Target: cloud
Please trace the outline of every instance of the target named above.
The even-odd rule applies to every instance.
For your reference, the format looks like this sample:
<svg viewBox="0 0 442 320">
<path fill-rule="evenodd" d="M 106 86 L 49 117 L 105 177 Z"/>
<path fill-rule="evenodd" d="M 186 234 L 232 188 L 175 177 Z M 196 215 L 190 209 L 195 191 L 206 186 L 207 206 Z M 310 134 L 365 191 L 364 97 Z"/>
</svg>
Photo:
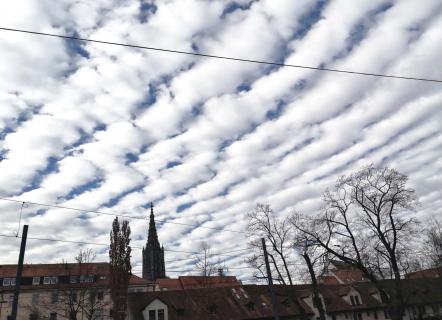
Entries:
<svg viewBox="0 0 442 320">
<path fill-rule="evenodd" d="M 22 208 L 22 223 L 29 223 L 31 236 L 93 242 L 101 260 L 107 260 L 108 235 L 113 217 L 90 212 L 95 210 L 147 218 L 150 201 L 154 203 L 160 240 L 166 249 L 169 270 L 194 270 L 192 254 L 203 239 L 210 242 L 215 253 L 246 248 L 248 238 L 243 232 L 247 223 L 245 215 L 259 202 L 271 204 L 277 214 L 285 215 L 295 209 L 313 213 L 320 205 L 320 194 L 340 176 L 357 169 L 364 164 L 389 165 L 408 175 L 422 203 L 415 214 L 423 221 L 441 213 L 441 99 L 440 84 L 332 73 L 221 60 L 91 43 L 75 42 L 0 31 L 0 66 L 0 196 L 79 208 L 85 211 L 50 208 L 30 204 Z M 125 1 L 63 1 L 53 2 L 28 0 L 22 3 L 0 3 L 0 13 L 4 26 L 88 37 L 94 39 L 292 64 L 441 79 L 442 72 L 435 67 L 442 52 L 439 36 L 442 22 L 439 1 L 360 1 L 355 3 L 342 0 L 316 1 L 263 0 L 259 1 L 165 1 L 160 3 Z M 30 240 L 26 258 L 28 262 L 54 262 L 73 258 L 81 245 Z M 130 219 L 134 249 L 132 263 L 140 272 L 141 250 L 147 235 L 147 220 Z M 5 234 L 14 235 L 18 227 L 21 203 L 0 202 L 1 216 Z M 242 269 L 247 251 L 238 251 L 223 259 L 240 278 L 250 279 L 250 270 Z M 0 246 L 4 263 L 16 263 L 17 239 L 6 237 Z"/>
</svg>

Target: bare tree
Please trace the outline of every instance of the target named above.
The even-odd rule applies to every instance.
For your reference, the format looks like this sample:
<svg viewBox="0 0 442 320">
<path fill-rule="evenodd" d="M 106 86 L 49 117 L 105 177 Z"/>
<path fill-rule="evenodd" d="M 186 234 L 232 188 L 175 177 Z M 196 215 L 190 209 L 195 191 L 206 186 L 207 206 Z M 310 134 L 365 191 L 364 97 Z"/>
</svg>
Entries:
<svg viewBox="0 0 442 320">
<path fill-rule="evenodd" d="M 49 297 L 40 300 L 39 306 L 45 310 L 44 314 L 48 310 L 55 313 L 60 317 L 72 320 L 78 319 L 79 316 L 89 320 L 95 319 L 108 304 L 104 298 L 105 287 L 92 283 L 96 280 L 91 265 L 94 260 L 96 255 L 92 249 L 85 250 L 80 250 L 77 256 L 75 257 L 76 263 L 68 263 L 64 261 L 61 263 L 64 273 L 67 277 L 67 283 L 61 283 L 59 289 L 51 293 Z M 42 317 L 37 306 L 32 305 L 27 307 L 31 313 L 38 315 L 38 319 Z"/>
<path fill-rule="evenodd" d="M 323 273 L 327 258 L 327 251 L 311 239 L 312 238 L 303 232 L 301 232 L 297 226 L 301 224 L 304 219 L 305 221 L 305 216 L 297 211 L 290 219 L 290 221 L 293 225 L 294 247 L 304 259 L 307 270 L 306 272 L 309 276 L 312 285 L 313 305 L 318 309 L 320 320 L 326 320 L 326 315 L 320 294 L 317 275 Z"/>
<path fill-rule="evenodd" d="M 430 220 L 429 227 L 425 230 L 426 236 L 426 249 L 429 262 L 430 266 L 434 268 L 442 268 L 442 224 L 435 218 Z"/>
<path fill-rule="evenodd" d="M 222 263 L 219 259 L 215 259 L 211 251 L 211 246 L 206 241 L 202 241 L 199 246 L 199 253 L 194 256 L 196 262 L 195 265 L 197 271 L 202 278 L 202 283 L 204 287 L 210 287 L 211 282 L 210 281 L 210 277 L 217 275 L 224 275 L 227 269 L 224 263 Z"/>
<path fill-rule="evenodd" d="M 264 257 L 261 246 L 261 238 L 265 238 L 269 244 L 267 251 L 270 264 L 277 277 L 276 280 L 282 284 L 293 284 L 288 255 L 286 251 L 290 250 L 293 239 L 292 233 L 292 228 L 288 217 L 281 219 L 276 217 L 269 205 L 258 204 L 254 210 L 248 214 L 248 231 L 254 235 L 249 244 L 253 252 L 252 256 L 245 261 L 255 269 L 254 276 L 258 279 L 267 279 L 265 268 Z"/>
<path fill-rule="evenodd" d="M 130 237 L 131 232 L 128 221 L 124 221 L 120 224 L 117 216 L 113 222 L 110 234 L 110 248 L 109 252 L 110 262 L 110 288 L 113 305 L 113 318 L 117 320 L 125 319 L 127 311 L 127 298 L 129 281 L 131 274 L 131 264 L 130 260 L 131 256 Z"/>
<path fill-rule="evenodd" d="M 325 192 L 324 197 L 324 211 L 307 221 L 298 225 L 298 229 L 333 256 L 359 269 L 379 290 L 383 298 L 391 303 L 394 319 L 401 319 L 404 311 L 404 301 L 401 281 L 402 269 L 406 255 L 402 254 L 411 243 L 411 236 L 415 230 L 415 221 L 411 218 L 407 218 L 404 212 L 415 208 L 417 201 L 414 190 L 406 187 L 407 177 L 394 169 L 388 168 L 379 169 L 372 166 L 368 166 L 349 176 L 340 178 L 334 188 Z M 389 293 L 379 280 L 382 276 L 381 270 L 385 277 L 385 271 L 389 272 L 394 280 L 394 288 Z"/>
</svg>

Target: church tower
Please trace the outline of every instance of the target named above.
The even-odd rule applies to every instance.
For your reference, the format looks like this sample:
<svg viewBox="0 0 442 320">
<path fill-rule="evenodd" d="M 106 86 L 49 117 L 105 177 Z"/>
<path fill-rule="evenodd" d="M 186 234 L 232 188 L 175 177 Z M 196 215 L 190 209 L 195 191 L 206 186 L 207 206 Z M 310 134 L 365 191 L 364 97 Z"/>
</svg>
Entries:
<svg viewBox="0 0 442 320">
<path fill-rule="evenodd" d="M 142 273 L 142 277 L 147 280 L 154 281 L 159 278 L 165 278 L 164 248 L 160 246 L 157 234 L 153 210 L 153 205 L 151 202 L 151 209 L 148 234 L 148 239 L 145 247 L 143 247 L 142 254 L 143 269 Z"/>
</svg>

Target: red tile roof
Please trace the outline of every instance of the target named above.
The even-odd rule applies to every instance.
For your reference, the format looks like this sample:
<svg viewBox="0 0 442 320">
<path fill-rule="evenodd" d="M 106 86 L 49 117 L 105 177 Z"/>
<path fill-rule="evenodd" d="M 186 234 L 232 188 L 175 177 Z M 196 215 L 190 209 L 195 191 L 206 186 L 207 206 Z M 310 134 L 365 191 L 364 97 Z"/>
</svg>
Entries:
<svg viewBox="0 0 442 320">
<path fill-rule="evenodd" d="M 417 272 L 413 272 L 406 274 L 406 278 L 410 279 L 427 278 L 442 278 L 442 267 L 438 267 L 440 268 L 434 268 L 416 271 Z"/>
<path fill-rule="evenodd" d="M 22 277 L 52 276 L 64 276 L 86 274 L 103 274 L 107 275 L 109 272 L 109 264 L 104 262 L 102 263 L 86 263 L 81 265 L 77 263 L 57 264 L 24 264 L 23 268 Z M 17 270 L 17 265 L 0 265 L 0 278 L 9 277 L 15 277 Z"/>
<path fill-rule="evenodd" d="M 55 264 L 26 264 L 23 266 L 22 279 L 22 283 L 23 289 L 38 289 L 43 287 L 47 288 L 48 287 L 54 288 L 68 285 L 71 286 L 79 286 L 87 284 L 90 285 L 91 283 L 76 284 L 66 283 L 31 285 L 32 282 L 28 283 L 34 277 L 64 277 L 86 275 L 91 275 L 95 276 L 93 284 L 105 286 L 108 285 L 109 263 L 105 262 L 99 262 L 95 263 L 85 263 L 80 265 L 79 263 Z M 17 265 L 0 265 L 0 279 L 7 278 L 16 278 Z M 146 285 L 150 282 L 135 275 L 131 275 L 129 285 Z M 12 286 L 0 287 L 1 290 L 11 290 Z M 26 277 L 29 281 L 24 280 Z"/>
<path fill-rule="evenodd" d="M 212 288 L 141 293 L 136 293 L 129 295 L 129 307 L 135 320 L 142 319 L 141 312 L 155 299 L 159 299 L 168 306 L 169 320 L 188 320 L 208 319 L 219 320 L 224 319 L 228 320 L 251 319 L 271 319 L 271 301 L 267 286 L 249 285 L 243 285 L 226 288 Z M 324 298 L 326 311 L 330 314 L 344 312 L 378 310 L 386 309 L 386 305 L 372 296 L 377 292 L 372 284 L 367 282 L 362 282 L 352 285 L 320 285 L 319 290 Z M 312 294 L 310 285 L 297 285 L 293 286 L 275 286 L 277 305 L 281 317 L 297 319 L 303 314 L 312 316 L 312 311 L 305 301 L 309 301 Z M 418 305 L 442 302 L 442 281 L 436 281 L 428 279 L 403 280 L 403 286 L 408 305 Z M 340 295 L 350 295 L 352 289 L 360 295 L 359 305 L 352 305 Z M 393 281 L 381 281 L 387 289 L 393 285 Z"/>
<path fill-rule="evenodd" d="M 242 284 L 235 276 L 213 276 L 209 277 L 195 276 L 181 276 L 176 279 L 170 279 L 166 278 L 162 279 L 157 279 L 157 282 L 160 288 L 164 288 L 168 290 L 173 290 L 194 289 L 199 288 L 222 287 L 229 287 Z"/>
<path fill-rule="evenodd" d="M 133 314 L 132 315 L 134 319 L 142 319 L 142 312 L 153 300 L 158 299 L 168 306 L 168 310 L 169 320 L 185 320 L 208 319 L 219 320 L 254 319 L 267 319 L 272 317 L 271 301 L 267 287 L 263 286 L 251 285 L 247 286 L 225 287 L 169 291 L 145 293 L 135 293 L 129 295 L 129 307 Z M 288 293 L 285 287 L 280 286 L 276 288 L 278 309 L 281 316 L 288 316 L 305 314 L 312 315 L 313 311 L 296 294 L 296 292 Z"/>
</svg>

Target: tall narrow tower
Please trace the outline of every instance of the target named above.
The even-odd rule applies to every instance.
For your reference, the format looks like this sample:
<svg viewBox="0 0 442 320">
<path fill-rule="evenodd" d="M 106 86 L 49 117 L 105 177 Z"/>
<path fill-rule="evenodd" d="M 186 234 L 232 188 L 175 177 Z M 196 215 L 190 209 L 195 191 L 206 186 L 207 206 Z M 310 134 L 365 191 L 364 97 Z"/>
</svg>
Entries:
<svg viewBox="0 0 442 320">
<path fill-rule="evenodd" d="M 155 219 L 153 211 L 153 205 L 151 202 L 151 209 L 148 234 L 148 239 L 145 248 L 144 246 L 142 252 L 143 270 L 142 275 L 144 279 L 154 281 L 159 278 L 165 278 L 164 248 L 159 244 L 155 223 Z"/>
</svg>

